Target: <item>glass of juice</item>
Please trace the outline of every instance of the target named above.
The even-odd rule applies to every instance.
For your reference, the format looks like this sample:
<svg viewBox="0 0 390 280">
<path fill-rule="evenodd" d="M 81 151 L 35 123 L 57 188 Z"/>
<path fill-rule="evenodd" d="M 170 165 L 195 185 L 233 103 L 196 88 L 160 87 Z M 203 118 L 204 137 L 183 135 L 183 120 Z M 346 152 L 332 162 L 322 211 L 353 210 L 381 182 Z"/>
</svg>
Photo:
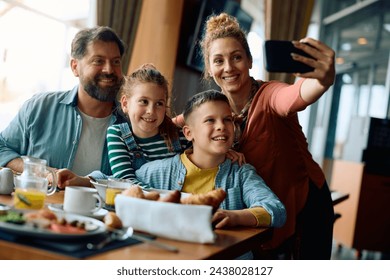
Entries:
<svg viewBox="0 0 390 280">
<path fill-rule="evenodd" d="M 106 206 L 110 207 L 114 207 L 115 203 L 115 198 L 117 194 L 130 187 L 131 183 L 125 179 L 112 178 L 108 178 L 107 185 L 105 202 Z"/>
</svg>

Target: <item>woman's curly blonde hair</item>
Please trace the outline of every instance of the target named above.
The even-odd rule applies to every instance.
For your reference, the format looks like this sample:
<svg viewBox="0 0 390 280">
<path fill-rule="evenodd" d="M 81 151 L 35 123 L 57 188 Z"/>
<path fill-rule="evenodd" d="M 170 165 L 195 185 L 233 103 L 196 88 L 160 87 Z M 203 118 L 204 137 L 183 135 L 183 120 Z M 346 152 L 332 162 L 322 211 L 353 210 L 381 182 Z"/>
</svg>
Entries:
<svg viewBox="0 0 390 280">
<path fill-rule="evenodd" d="M 203 33 L 203 37 L 200 42 L 201 50 L 204 62 L 205 67 L 204 74 L 204 79 L 208 81 L 211 77 L 209 73 L 210 66 L 209 57 L 209 49 L 211 44 L 214 40 L 224 38 L 231 37 L 237 40 L 241 44 L 245 51 L 250 61 L 253 61 L 252 56 L 250 51 L 248 42 L 246 38 L 246 34 L 241 28 L 237 19 L 234 17 L 226 13 L 222 13 L 218 15 L 213 15 L 209 16 L 206 22 Z"/>
</svg>

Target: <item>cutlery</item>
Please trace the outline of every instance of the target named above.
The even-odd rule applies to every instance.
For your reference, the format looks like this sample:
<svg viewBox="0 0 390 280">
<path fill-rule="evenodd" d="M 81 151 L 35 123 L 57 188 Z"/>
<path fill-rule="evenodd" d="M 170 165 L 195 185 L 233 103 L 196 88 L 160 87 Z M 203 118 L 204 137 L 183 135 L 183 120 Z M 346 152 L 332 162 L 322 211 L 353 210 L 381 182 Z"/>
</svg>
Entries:
<svg viewBox="0 0 390 280">
<path fill-rule="evenodd" d="M 89 243 L 86 245 L 87 249 L 92 250 L 99 250 L 110 243 L 115 241 L 118 240 L 125 240 L 130 237 L 129 236 L 125 234 L 119 236 L 114 233 L 110 233 L 107 237 L 98 243 L 94 244 L 95 243 Z"/>
<path fill-rule="evenodd" d="M 139 234 L 134 233 L 134 231 L 132 227 L 128 227 L 126 231 L 117 230 L 113 231 L 103 240 L 96 244 L 90 243 L 87 244 L 87 248 L 91 250 L 97 250 L 101 249 L 105 246 L 110 243 L 118 240 L 121 241 L 125 240 L 130 237 L 134 239 L 151 245 L 157 247 L 161 249 L 167 250 L 171 252 L 176 252 L 180 251 L 176 247 L 166 244 L 153 240 L 147 238 Z"/>
<path fill-rule="evenodd" d="M 134 233 L 134 231 L 132 227 L 129 227 L 126 232 L 126 234 L 127 234 L 134 239 L 135 239 L 159 248 L 162 249 L 177 253 L 179 251 L 178 248 L 170 245 L 166 244 L 150 239 L 147 238 L 139 234 Z"/>
<path fill-rule="evenodd" d="M 11 207 L 7 205 L 0 203 L 0 214 L 7 214 L 8 211 L 11 210 Z"/>
</svg>

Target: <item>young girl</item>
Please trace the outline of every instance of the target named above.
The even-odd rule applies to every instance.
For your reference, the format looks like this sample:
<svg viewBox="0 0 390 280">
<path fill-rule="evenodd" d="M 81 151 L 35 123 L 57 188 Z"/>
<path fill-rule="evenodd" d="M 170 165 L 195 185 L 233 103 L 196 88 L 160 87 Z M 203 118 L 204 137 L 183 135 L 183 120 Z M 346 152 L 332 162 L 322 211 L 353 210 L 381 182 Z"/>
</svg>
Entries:
<svg viewBox="0 0 390 280">
<path fill-rule="evenodd" d="M 107 140 L 109 160 L 112 172 L 114 177 L 135 180 L 134 171 L 148 161 L 170 157 L 182 152 L 188 144 L 188 142 L 175 125 L 167 114 L 168 100 L 168 83 L 164 76 L 151 64 L 145 64 L 130 75 L 124 78 L 124 83 L 120 91 L 120 98 L 121 108 L 129 122 L 110 126 L 107 131 Z"/>
</svg>

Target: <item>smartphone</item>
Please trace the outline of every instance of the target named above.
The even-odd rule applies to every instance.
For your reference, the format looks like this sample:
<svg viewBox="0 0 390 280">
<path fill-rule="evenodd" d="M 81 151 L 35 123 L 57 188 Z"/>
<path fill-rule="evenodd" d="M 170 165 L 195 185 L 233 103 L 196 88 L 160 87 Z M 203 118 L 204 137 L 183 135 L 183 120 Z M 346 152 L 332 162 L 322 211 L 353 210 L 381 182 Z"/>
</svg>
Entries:
<svg viewBox="0 0 390 280">
<path fill-rule="evenodd" d="M 296 53 L 308 57 L 313 58 L 303 51 L 294 47 L 293 43 L 291 41 L 273 40 L 267 40 L 264 45 L 265 63 L 265 67 L 268 72 L 274 72 L 297 73 L 301 73 L 310 72 L 315 69 L 303 63 L 296 61 L 291 57 L 291 53 Z"/>
</svg>

